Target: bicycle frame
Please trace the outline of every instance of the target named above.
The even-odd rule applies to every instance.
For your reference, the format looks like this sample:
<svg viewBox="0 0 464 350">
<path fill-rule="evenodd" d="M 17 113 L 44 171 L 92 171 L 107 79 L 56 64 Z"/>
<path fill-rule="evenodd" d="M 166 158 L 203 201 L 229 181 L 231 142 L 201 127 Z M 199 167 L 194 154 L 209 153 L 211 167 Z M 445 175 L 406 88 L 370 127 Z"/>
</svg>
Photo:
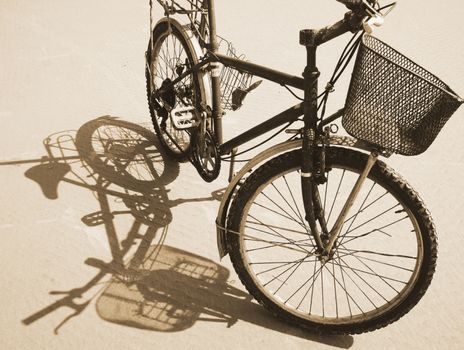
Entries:
<svg viewBox="0 0 464 350">
<path fill-rule="evenodd" d="M 306 47 L 306 65 L 302 78 L 222 54 L 218 52 L 218 47 L 216 29 L 214 0 L 205 0 L 203 4 L 205 11 L 201 14 L 200 29 L 204 28 L 207 15 L 210 43 L 205 45 L 208 53 L 195 66 L 185 71 L 170 83 L 167 87 L 173 86 L 193 72 L 198 72 L 207 67 L 211 70 L 212 100 L 212 127 L 221 156 L 229 154 L 237 147 L 274 129 L 285 124 L 290 124 L 303 117 L 304 126 L 301 131 L 301 138 L 300 142 L 302 153 L 301 176 L 301 183 L 306 220 L 319 248 L 319 252 L 328 257 L 332 248 L 335 243 L 347 214 L 354 202 L 361 186 L 375 162 L 379 153 L 373 146 L 365 145 L 361 148 L 369 150 L 371 154 L 365 169 L 360 176 L 339 216 L 333 229 L 328 231 L 320 201 L 317 185 L 314 174 L 315 162 L 315 151 L 320 143 L 323 136 L 323 127 L 344 115 L 342 109 L 322 121 L 318 120 L 318 79 L 320 74 L 316 65 L 316 55 L 317 47 L 330 40 L 350 31 L 358 30 L 363 18 L 352 12 L 346 13 L 344 19 L 332 25 L 319 30 L 300 30 L 300 44 Z M 291 107 L 284 111 L 227 141 L 223 143 L 222 126 L 222 115 L 220 83 L 220 64 L 241 71 L 287 86 L 303 91 L 304 95 L 303 102 Z M 230 197 L 223 199 L 226 203 L 221 206 L 217 224 L 223 242 L 225 237 L 222 232 L 226 233 L 224 213 L 224 206 L 226 213 Z M 227 253 L 227 246 L 218 242 L 221 257 Z M 233 188 L 229 191 L 229 196 L 234 193 Z M 236 187 L 237 181 L 231 186 Z M 205 34 L 200 32 L 200 36 Z"/>
<path fill-rule="evenodd" d="M 319 73 L 316 66 L 316 50 L 318 46 L 353 29 L 353 24 L 359 21 L 359 17 L 351 12 L 347 12 L 344 19 L 331 26 L 326 27 L 320 30 L 301 30 L 300 35 L 300 44 L 307 47 L 307 64 L 303 78 L 292 75 L 257 64 L 228 56 L 218 52 L 214 0 L 204 0 L 205 11 L 200 22 L 200 29 L 196 31 L 202 37 L 207 15 L 210 43 L 206 45 L 207 53 L 200 62 L 191 68 L 186 70 L 169 84 L 165 85 L 167 89 L 175 85 L 193 72 L 198 72 L 208 66 L 211 71 L 212 95 L 212 113 L 215 137 L 220 149 L 220 155 L 229 154 L 233 149 L 286 123 L 291 123 L 304 116 L 305 126 L 311 126 L 315 133 L 317 128 L 322 131 L 322 127 L 334 121 L 343 115 L 342 109 L 317 124 L 317 89 Z M 221 95 L 219 82 L 220 64 L 282 85 L 292 87 L 305 93 L 304 102 L 293 106 L 230 140 L 223 143 Z"/>
</svg>

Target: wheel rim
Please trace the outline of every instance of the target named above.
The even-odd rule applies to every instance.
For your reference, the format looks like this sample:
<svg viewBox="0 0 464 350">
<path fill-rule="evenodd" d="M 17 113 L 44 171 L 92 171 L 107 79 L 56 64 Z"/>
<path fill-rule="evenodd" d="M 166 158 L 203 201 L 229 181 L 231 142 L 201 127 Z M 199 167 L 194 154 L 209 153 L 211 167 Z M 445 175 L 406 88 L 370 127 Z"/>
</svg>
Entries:
<svg viewBox="0 0 464 350">
<path fill-rule="evenodd" d="M 371 179 L 367 179 L 352 210 L 348 216 L 340 235 L 333 259 L 324 264 L 317 256 L 314 239 L 308 235 L 309 228 L 304 224 L 299 171 L 295 168 L 273 177 L 257 189 L 245 206 L 240 227 L 240 250 L 245 267 L 253 282 L 264 295 L 279 307 L 296 316 L 313 322 L 336 325 L 361 322 L 375 318 L 396 307 L 408 297 L 418 278 L 423 259 L 423 242 L 416 219 L 406 207 L 383 187 Z M 354 170 L 340 167 L 329 172 L 328 186 L 320 186 L 322 203 L 325 207 L 329 230 L 333 224 L 358 175 Z M 335 198 L 335 205 L 328 199 Z"/>
<path fill-rule="evenodd" d="M 191 66 L 192 58 L 188 56 L 188 50 L 174 32 L 168 34 L 164 33 L 160 37 L 154 44 L 150 67 L 150 95 L 162 86 L 163 82 L 168 79 L 173 80 L 178 76 L 181 69 L 184 71 Z M 155 122 L 156 122 L 164 143 L 173 153 L 182 154 L 190 147 L 190 133 L 186 130 L 180 130 L 175 128 L 169 116 L 167 118 L 163 124 L 161 114 L 155 113 Z M 174 104 L 172 107 L 160 98 L 159 103 L 168 110 L 182 106 L 191 106 L 196 104 L 197 98 L 195 95 L 194 76 L 190 74 L 175 86 L 174 97 Z"/>
</svg>

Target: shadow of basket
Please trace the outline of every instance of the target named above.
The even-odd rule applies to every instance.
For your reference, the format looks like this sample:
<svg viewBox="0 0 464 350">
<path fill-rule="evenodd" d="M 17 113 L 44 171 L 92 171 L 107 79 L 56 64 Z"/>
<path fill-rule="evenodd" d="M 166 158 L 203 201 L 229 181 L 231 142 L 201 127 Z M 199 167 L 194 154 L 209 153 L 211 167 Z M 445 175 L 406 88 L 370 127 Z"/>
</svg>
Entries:
<svg viewBox="0 0 464 350">
<path fill-rule="evenodd" d="M 135 273 L 134 278 L 121 279 L 118 275 L 113 278 L 97 300 L 96 307 L 99 316 L 108 321 L 126 326 L 161 332 L 177 332 L 190 328 L 197 322 L 207 322 L 224 323 L 227 328 L 239 321 L 255 325 L 290 336 L 294 336 L 320 343 L 346 349 L 353 345 L 353 336 L 326 336 L 315 334 L 293 327 L 274 318 L 262 307 L 253 301 L 249 294 L 228 284 L 229 270 L 209 259 L 169 246 L 152 245 L 148 250 L 144 260 L 137 268 L 132 263 Z"/>
<path fill-rule="evenodd" d="M 210 260 L 179 249 L 164 245 L 163 247 L 153 246 L 147 252 L 146 258 L 138 269 L 138 274 L 142 277 L 133 283 L 124 283 L 119 279 L 114 279 L 100 296 L 96 305 L 98 313 L 102 318 L 108 321 L 139 328 L 165 332 L 181 331 L 190 327 L 197 321 L 226 322 L 229 326 L 237 321 L 237 316 L 229 304 L 244 301 L 250 303 L 251 299 L 248 294 L 227 284 L 229 272 L 226 268 Z"/>
</svg>

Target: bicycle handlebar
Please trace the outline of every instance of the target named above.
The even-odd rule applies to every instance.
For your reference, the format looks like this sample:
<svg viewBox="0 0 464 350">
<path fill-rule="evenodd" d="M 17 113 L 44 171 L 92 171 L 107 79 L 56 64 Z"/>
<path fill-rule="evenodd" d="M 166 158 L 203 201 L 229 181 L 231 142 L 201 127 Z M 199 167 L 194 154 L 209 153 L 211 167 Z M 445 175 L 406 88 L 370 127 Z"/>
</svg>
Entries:
<svg viewBox="0 0 464 350">
<path fill-rule="evenodd" d="M 362 19 L 358 25 L 362 27 L 367 33 L 371 33 L 373 29 L 373 26 L 380 26 L 384 23 L 384 19 L 387 14 L 396 6 L 396 2 L 391 3 L 381 8 L 377 0 L 335 0 L 338 2 L 343 3 L 346 7 L 350 9 L 352 13 Z M 388 9 L 383 14 L 382 9 L 383 9 Z"/>
<path fill-rule="evenodd" d="M 361 5 L 363 1 L 361 0 L 335 0 L 337 1 L 344 4 L 347 7 L 352 10 Z"/>
<path fill-rule="evenodd" d="M 337 22 L 336 24 L 330 25 L 318 30 L 313 30 L 309 29 L 300 31 L 300 44 L 307 46 L 307 45 L 312 46 L 316 45 L 316 46 L 320 45 L 337 37 L 345 33 L 350 32 L 355 32 L 362 28 L 362 23 L 365 16 L 363 15 L 359 15 L 352 11 L 346 13 L 344 19 Z"/>
<path fill-rule="evenodd" d="M 375 8 L 379 8 L 377 0 L 335 0 L 338 2 L 342 3 L 350 9 L 350 11 L 346 13 L 344 19 L 332 25 L 330 25 L 318 30 L 304 30 L 300 32 L 300 43 L 303 45 L 320 45 L 345 33 L 350 32 L 356 32 L 362 29 L 369 33 L 372 32 L 372 25 L 379 26 L 383 23 L 384 15 L 378 10 Z M 396 3 L 392 3 L 382 8 L 393 8 Z M 388 14 L 389 10 L 385 15 Z"/>
<path fill-rule="evenodd" d="M 360 10 L 367 8 L 373 8 L 371 7 L 377 3 L 377 1 L 375 0 L 335 0 L 338 2 L 342 3 L 348 8 L 353 11 Z"/>
</svg>

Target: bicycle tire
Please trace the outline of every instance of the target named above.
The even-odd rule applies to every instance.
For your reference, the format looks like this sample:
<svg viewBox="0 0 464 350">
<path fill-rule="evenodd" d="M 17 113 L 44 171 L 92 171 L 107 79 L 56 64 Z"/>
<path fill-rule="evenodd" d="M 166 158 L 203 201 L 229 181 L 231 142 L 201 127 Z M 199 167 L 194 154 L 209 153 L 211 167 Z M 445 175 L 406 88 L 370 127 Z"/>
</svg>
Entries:
<svg viewBox="0 0 464 350">
<path fill-rule="evenodd" d="M 368 193 L 358 210 L 356 216 L 346 220 L 346 226 L 351 219 L 354 224 L 359 215 L 363 215 L 363 226 L 368 212 L 377 211 L 379 206 L 387 205 L 386 200 L 397 201 L 402 208 L 388 214 L 395 217 L 392 225 L 377 227 L 388 237 L 375 230 L 368 231 L 367 226 L 380 225 L 380 215 L 363 227 L 367 234 L 353 235 L 350 225 L 339 237 L 333 259 L 323 265 L 316 255 L 311 266 L 306 259 L 312 256 L 308 247 L 316 245 L 309 238 L 296 241 L 289 218 L 279 217 L 280 223 L 285 230 L 280 229 L 278 225 L 267 225 L 278 216 L 297 215 L 299 207 L 303 208 L 302 203 L 297 205 L 294 197 L 301 187 L 291 196 L 288 192 L 283 196 L 269 194 L 279 185 L 278 181 L 285 182 L 290 192 L 289 182 L 294 176 L 296 184 L 300 183 L 301 150 L 296 150 L 281 155 L 267 162 L 250 175 L 239 190 L 231 206 L 227 226 L 229 233 L 227 238 L 231 261 L 243 284 L 258 302 L 280 319 L 315 333 L 334 334 L 350 334 L 367 332 L 383 327 L 397 320 L 408 312 L 423 296 L 431 281 L 435 269 L 437 254 L 437 241 L 434 224 L 422 201 L 410 185 L 383 162 L 377 161 L 370 173 L 358 200 Z M 340 184 L 362 172 L 367 160 L 367 154 L 342 148 L 331 147 L 325 156 L 330 176 L 341 178 Z M 372 309 L 352 314 L 356 306 L 370 305 L 365 299 L 373 298 L 373 292 L 366 286 L 373 282 L 376 289 L 378 285 L 382 295 L 394 294 L 386 284 L 400 285 L 398 295 L 389 300 L 384 296 L 386 303 Z M 287 214 L 280 212 L 278 206 L 270 207 L 273 211 L 266 210 L 264 204 L 267 199 L 263 194 L 266 189 L 266 197 L 283 198 L 290 204 L 295 203 L 295 211 L 290 213 L 290 205 L 286 207 Z M 373 183 L 371 191 L 379 189 L 387 193 L 375 202 L 366 201 L 371 193 L 367 182 Z M 357 280 L 365 287 L 363 293 L 370 293 L 354 300 L 353 296 L 358 290 L 349 279 Z M 379 246 L 387 248 L 387 243 L 405 251 L 400 254 L 384 250 L 378 251 Z M 393 276 L 411 276 L 406 281 L 393 279 L 379 272 L 380 267 Z M 323 191 L 324 204 L 328 196 L 332 196 L 336 204 L 338 191 Z M 303 282 L 299 289 L 289 287 L 300 274 Z M 413 255 L 403 255 L 409 250 L 417 253 L 416 261 L 412 262 Z M 279 261 L 276 255 L 284 252 L 289 258 Z M 286 289 L 295 293 L 285 300 L 284 294 Z M 409 224 L 398 219 L 398 215 L 405 215 Z M 348 248 L 357 245 L 366 245 L 361 250 Z M 261 221 L 255 217 L 258 213 L 268 221 Z M 406 229 L 401 237 L 397 234 L 400 228 Z M 317 297 L 322 305 L 312 306 Z M 309 230 L 305 224 L 304 234 L 309 237 Z M 297 271 L 301 266 L 310 266 L 304 271 Z M 308 257 L 291 260 L 299 254 Z M 360 277 L 370 280 L 366 284 L 362 283 Z M 356 259 L 370 267 L 373 273 L 360 263 Z M 402 245 L 406 240 L 411 241 L 408 247 Z M 405 234 L 412 227 L 415 234 Z M 312 272 L 312 283 L 306 281 Z M 317 275 L 316 268 L 319 264 L 321 273 Z M 396 261 L 405 261 L 400 265 L 396 266 Z M 349 231 L 350 238 L 343 244 Z M 301 302 L 296 305 L 302 294 Z M 340 304 L 346 298 L 345 305 Z M 414 268 L 408 266 L 414 263 Z"/>
<path fill-rule="evenodd" d="M 186 160 L 190 152 L 190 132 L 187 130 L 179 130 L 174 127 L 168 116 L 164 127 L 162 121 L 163 117 L 157 112 L 151 97 L 154 90 L 160 87 L 163 81 L 167 78 L 175 78 L 177 73 L 176 68 L 180 66 L 179 61 L 187 67 L 191 67 L 198 63 L 198 58 L 188 33 L 184 29 L 178 22 L 172 19 L 163 19 L 154 26 L 152 37 L 149 41 L 147 52 L 147 62 L 145 72 L 148 103 L 152 122 L 161 145 L 169 156 L 180 161 Z M 186 100 L 197 109 L 206 98 L 205 89 L 203 81 L 198 72 L 194 72 L 185 79 L 184 79 L 177 85 L 175 95 L 174 107 L 180 104 L 179 93 L 181 87 L 187 91 L 191 90 L 194 96 Z M 167 63 L 173 61 L 170 67 L 168 63 L 163 69 L 157 69 L 157 64 Z M 167 52 L 171 47 L 173 50 L 172 56 Z M 160 52 L 166 56 L 161 58 Z M 153 46 L 151 41 L 153 37 Z"/>
</svg>

